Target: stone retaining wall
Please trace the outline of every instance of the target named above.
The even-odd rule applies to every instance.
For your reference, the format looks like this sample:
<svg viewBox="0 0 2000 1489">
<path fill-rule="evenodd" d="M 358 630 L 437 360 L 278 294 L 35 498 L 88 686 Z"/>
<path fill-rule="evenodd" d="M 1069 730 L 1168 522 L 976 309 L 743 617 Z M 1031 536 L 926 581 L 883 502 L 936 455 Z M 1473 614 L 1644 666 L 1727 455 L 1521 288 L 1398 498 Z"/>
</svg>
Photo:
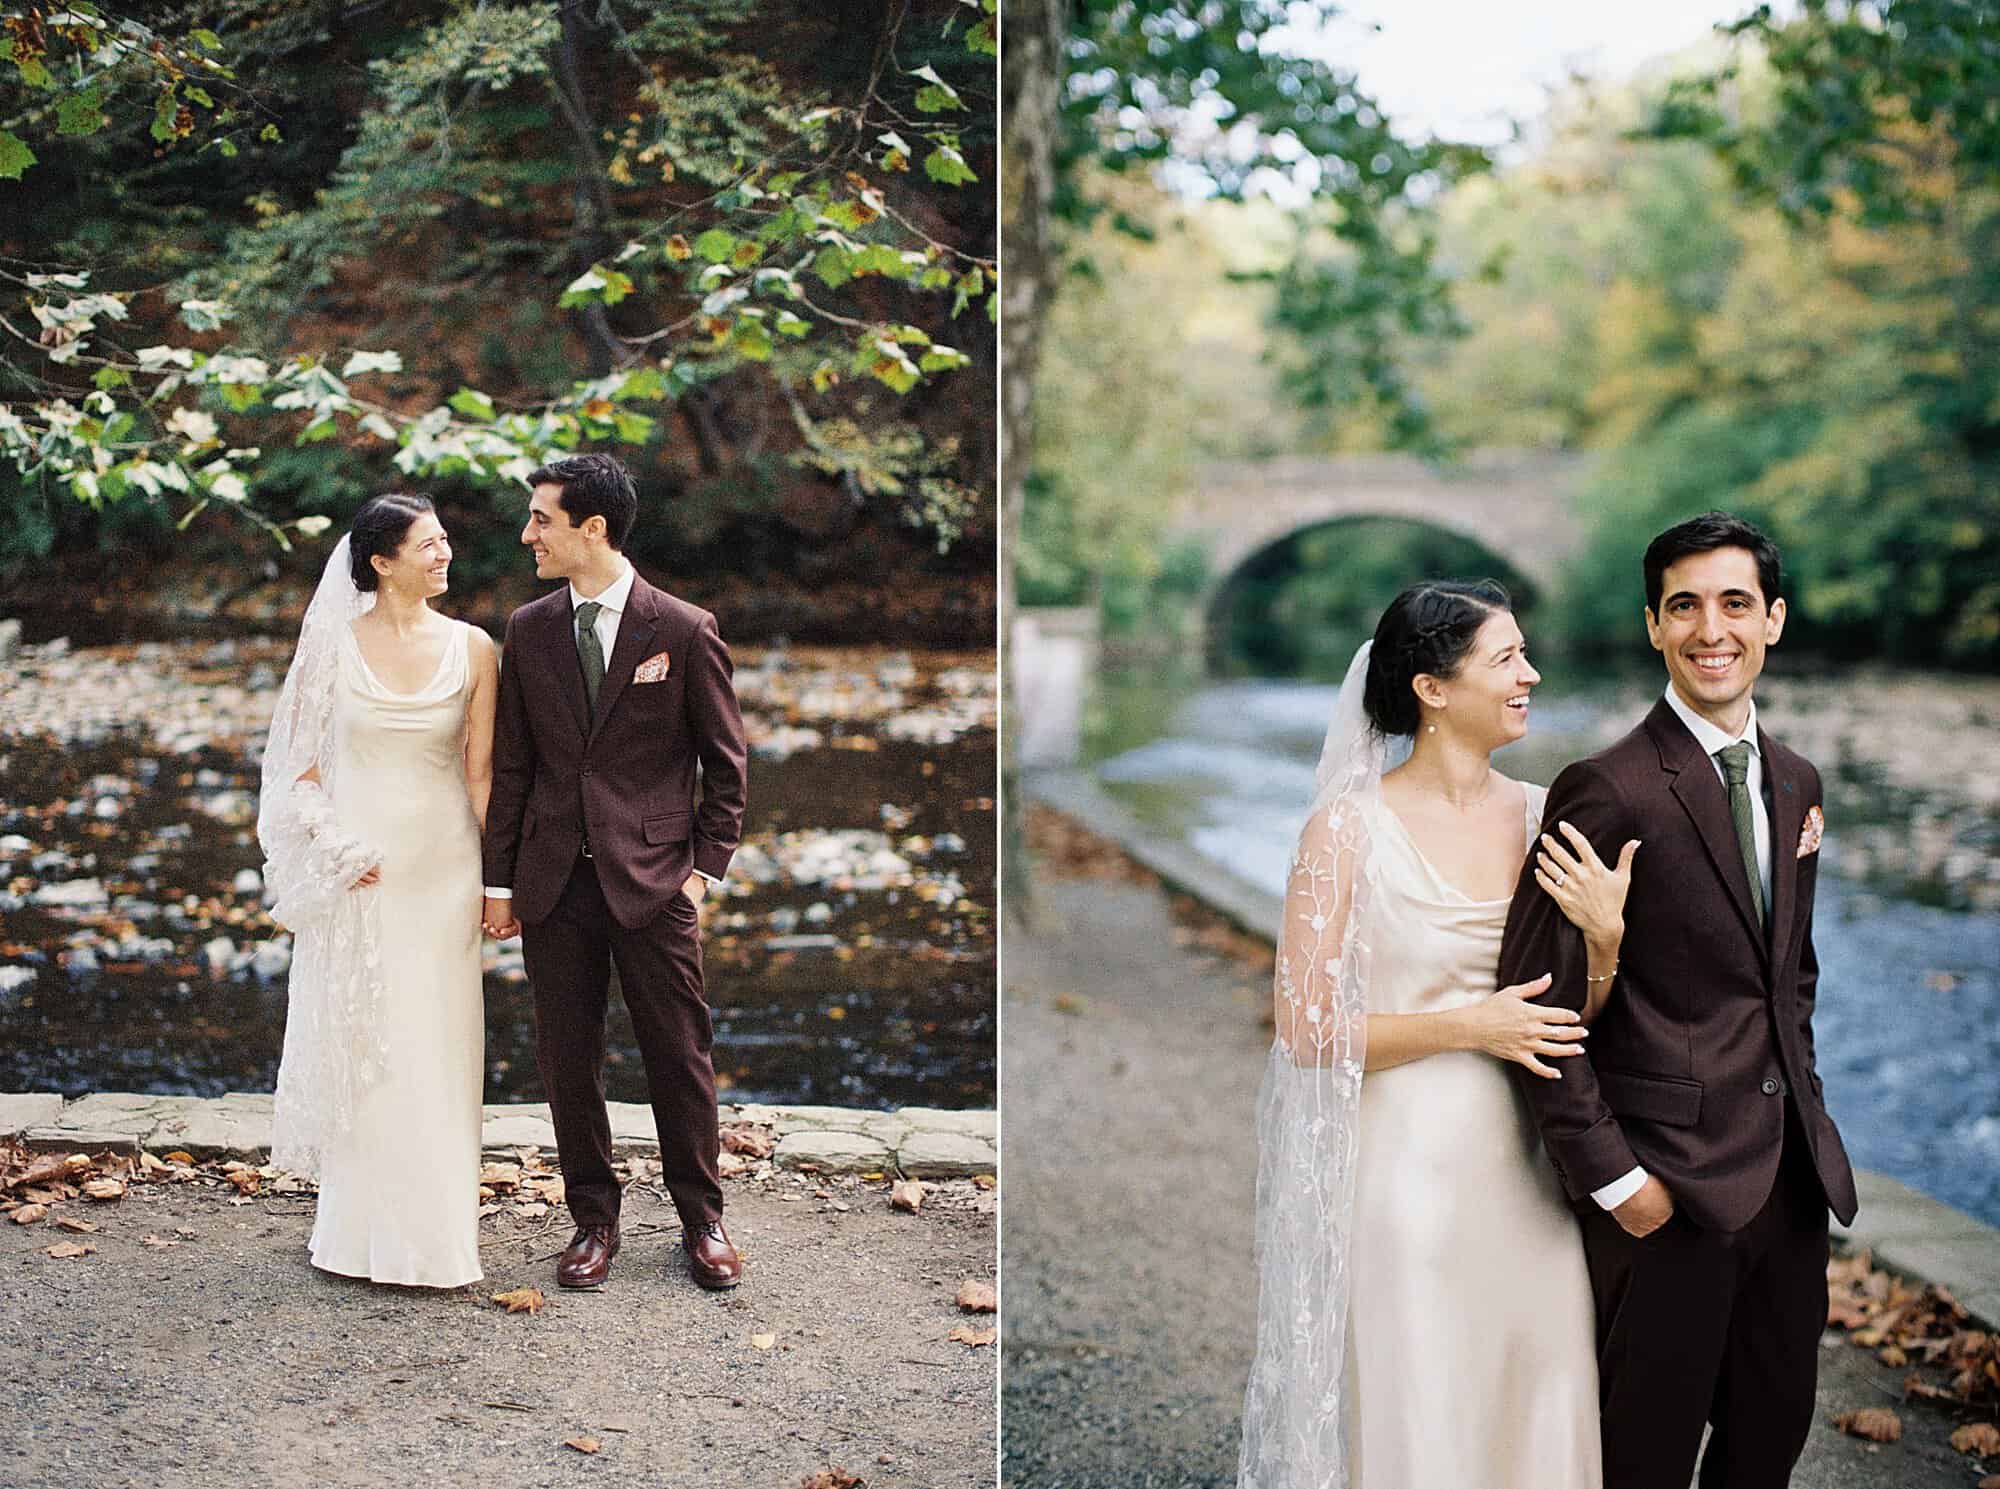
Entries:
<svg viewBox="0 0 2000 1489">
<path fill-rule="evenodd" d="M 780 1167 L 830 1173 L 897 1173 L 910 1178 L 938 1179 L 998 1175 L 997 1114 L 991 1110 L 957 1111 L 919 1107 L 877 1111 L 833 1107 L 744 1104 L 720 1108 L 724 1125 L 745 1124 L 769 1129 L 777 1141 L 771 1158 Z M 232 1093 L 216 1098 L 98 1092 L 67 1103 L 58 1093 L 0 1094 L 0 1139 L 17 1138 L 40 1149 L 185 1151 L 196 1157 L 264 1161 L 270 1149 L 272 1098 L 269 1093 Z M 555 1138 L 546 1103 L 485 1106 L 481 1147 L 490 1152 L 530 1146 L 554 1150 Z M 614 1149 L 626 1153 L 658 1151 L 653 1111 L 643 1104 L 609 1102 Z"/>
</svg>

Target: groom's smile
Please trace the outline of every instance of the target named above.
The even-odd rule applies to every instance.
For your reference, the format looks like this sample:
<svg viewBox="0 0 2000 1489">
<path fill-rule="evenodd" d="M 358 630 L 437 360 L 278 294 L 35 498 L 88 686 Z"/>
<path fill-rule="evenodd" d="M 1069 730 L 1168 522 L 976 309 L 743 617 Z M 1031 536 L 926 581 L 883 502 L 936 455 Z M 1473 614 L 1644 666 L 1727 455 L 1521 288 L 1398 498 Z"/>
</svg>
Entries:
<svg viewBox="0 0 2000 1489">
<path fill-rule="evenodd" d="M 1739 731 L 1747 720 L 1749 693 L 1762 670 L 1766 649 L 1780 639 L 1786 610 L 1782 597 L 1767 605 L 1755 557 L 1746 549 L 1730 546 L 1688 555 L 1668 566 L 1662 577 L 1662 597 L 1657 616 L 1649 608 L 1646 617 L 1650 639 L 1665 661 L 1674 690 L 1689 707 L 1727 731 Z"/>
</svg>

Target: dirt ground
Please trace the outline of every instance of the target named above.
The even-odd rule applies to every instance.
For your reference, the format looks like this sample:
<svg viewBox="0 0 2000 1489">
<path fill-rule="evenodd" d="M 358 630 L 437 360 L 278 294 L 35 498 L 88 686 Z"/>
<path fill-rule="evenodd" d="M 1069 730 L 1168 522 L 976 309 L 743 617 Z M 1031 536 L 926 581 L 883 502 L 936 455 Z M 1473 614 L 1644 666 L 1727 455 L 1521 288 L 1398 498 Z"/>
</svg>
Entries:
<svg viewBox="0 0 2000 1489">
<path fill-rule="evenodd" d="M 1003 1099 L 1009 1190 L 1003 1225 L 1006 1283 L 1002 1482 L 1014 1489 L 1124 1489 L 1235 1484 L 1242 1394 L 1253 1342 L 1256 1283 L 1252 1250 L 1255 1095 L 1270 1037 L 1258 1016 L 1269 995 L 1266 973 L 1229 952 L 1230 934 L 1175 921 L 1162 890 L 1098 853 L 1087 876 L 1038 874 L 1039 926 L 1029 935 L 1008 927 L 1005 956 Z M 1902 1405 L 1902 1375 L 1833 1334 L 1822 1349 L 1817 1423 L 1792 1483 L 1799 1489 L 1972 1489 L 1980 1466 L 1948 1447 L 1949 1432 L 1967 1418 L 1935 1406 Z M 1905 1433 L 1895 1445 L 1863 1443 L 1832 1428 L 1835 1414 L 1859 1406 L 1895 1406 Z"/>
<path fill-rule="evenodd" d="M 439 1293 L 327 1277 L 307 1264 L 312 1196 L 264 1194 L 244 1200 L 226 1186 L 188 1182 L 139 1185 L 113 1203 L 67 1200 L 40 1224 L 0 1224 L 0 1383 L 0 1487 L 23 1489 L 412 1486 L 794 1486 L 834 1467 L 875 1486 L 990 1486 L 995 1479 L 995 1351 L 947 1339 L 954 1327 L 992 1328 L 993 1316 L 961 1313 L 954 1296 L 963 1280 L 995 1278 L 994 1196 L 964 1181 L 935 1185 L 917 1216 L 891 1210 L 887 1184 L 777 1176 L 727 1185 L 729 1230 L 746 1258 L 746 1280 L 735 1291 L 711 1295 L 689 1279 L 671 1206 L 648 1184 L 627 1189 L 623 1248 L 603 1291 L 563 1292 L 553 1284 L 554 1256 L 571 1234 L 562 1211 L 531 1220 L 506 1211 L 482 1221 L 483 1284 Z M 492 1293 L 538 1287 L 548 1300 L 539 1313 L 504 1311 Z M 99 1227 L 86 1235 L 55 1229 L 55 1214 L 76 1215 Z M 58 1260 L 45 1249 L 63 1243 L 94 1245 L 93 1254 Z M 563 1445 L 570 1439 L 595 1440 L 594 1455 Z"/>
</svg>

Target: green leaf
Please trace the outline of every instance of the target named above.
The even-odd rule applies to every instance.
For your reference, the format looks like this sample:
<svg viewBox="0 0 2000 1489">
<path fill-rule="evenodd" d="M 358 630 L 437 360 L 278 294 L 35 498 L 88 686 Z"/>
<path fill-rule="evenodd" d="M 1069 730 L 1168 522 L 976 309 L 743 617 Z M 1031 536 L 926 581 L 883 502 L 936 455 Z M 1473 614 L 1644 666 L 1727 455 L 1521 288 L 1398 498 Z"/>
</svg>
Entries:
<svg viewBox="0 0 2000 1489">
<path fill-rule="evenodd" d="M 614 401 L 623 402 L 642 399 L 649 400 L 662 398 L 666 393 L 666 382 L 660 371 L 653 367 L 643 367 L 632 373 L 612 395 Z"/>
<path fill-rule="evenodd" d="M 19 179 L 28 168 L 38 162 L 35 154 L 23 141 L 4 129 L 0 129 L 0 179 Z"/>
<path fill-rule="evenodd" d="M 488 395 L 463 386 L 448 400 L 449 407 L 466 417 L 482 421 L 492 421 L 496 416 L 494 407 Z"/>
<path fill-rule="evenodd" d="M 751 361 L 768 361 L 772 355 L 773 345 L 771 338 L 761 321 L 753 319 L 739 319 L 735 324 L 731 339 L 732 344 L 742 356 Z"/>
<path fill-rule="evenodd" d="M 190 86 L 185 89 L 185 96 L 191 101 L 206 109 L 211 109 L 215 107 L 213 98 L 204 90 L 197 87 Z"/>
<path fill-rule="evenodd" d="M 851 256 L 852 272 L 857 275 L 874 274 L 905 281 L 913 276 L 913 271 L 900 252 L 886 244 L 877 243 L 866 246 Z"/>
<path fill-rule="evenodd" d="M 925 374 L 955 370 L 970 365 L 970 357 L 957 349 L 935 344 L 924 353 L 919 363 L 920 370 Z"/>
<path fill-rule="evenodd" d="M 951 146 L 939 146 L 926 157 L 925 166 L 926 173 L 932 180 L 944 184 L 955 185 L 978 181 L 977 176 L 970 169 L 961 153 Z"/>
<path fill-rule="evenodd" d="M 58 134 L 64 136 L 81 136 L 95 133 L 104 123 L 101 95 L 97 88 L 93 87 L 61 99 L 57 108 Z"/>
<path fill-rule="evenodd" d="M 643 445 L 648 441 L 657 421 L 648 416 L 627 410 L 620 410 L 614 418 L 617 439 L 624 444 Z"/>
<path fill-rule="evenodd" d="M 266 124 L 259 134 L 259 141 L 267 143 L 274 143 L 281 141 L 281 134 L 276 124 Z"/>
<path fill-rule="evenodd" d="M 601 271 L 606 282 L 602 294 L 603 302 L 608 305 L 616 304 L 634 292 L 635 282 L 627 275 L 615 269 L 606 269 Z"/>
<path fill-rule="evenodd" d="M 734 235 L 720 228 L 711 228 L 698 236 L 692 245 L 695 252 L 712 263 L 720 263 L 729 259 L 737 246 L 737 240 Z"/>
<path fill-rule="evenodd" d="M 914 103 L 920 112 L 935 113 L 951 110 L 963 110 L 965 106 L 956 91 L 940 77 L 932 66 L 926 65 L 915 70 L 911 75 L 926 80 L 927 86 L 919 90 Z"/>
<path fill-rule="evenodd" d="M 887 337 L 901 344 L 928 347 L 933 343 L 931 337 L 919 327 L 906 324 L 890 328 Z"/>
<path fill-rule="evenodd" d="M 15 56 L 16 65 L 23 82 L 31 86 L 46 89 L 53 89 L 56 85 L 55 80 L 39 56 L 24 59 Z"/>
<path fill-rule="evenodd" d="M 330 417 L 316 420 L 305 428 L 295 439 L 295 447 L 321 442 L 334 436 L 338 431 L 337 421 Z"/>
<path fill-rule="evenodd" d="M 179 106 L 174 85 L 169 85 L 161 94 L 156 103 L 155 112 L 150 132 L 153 139 L 161 143 L 170 143 L 179 137 L 177 122 Z"/>
<path fill-rule="evenodd" d="M 780 310 L 775 321 L 775 328 L 779 333 L 796 339 L 803 338 L 810 333 L 810 323 L 789 310 Z"/>
<path fill-rule="evenodd" d="M 222 395 L 233 411 L 240 413 L 248 410 L 260 401 L 261 394 L 258 388 L 251 385 L 232 383 L 221 384 Z"/>
<path fill-rule="evenodd" d="M 923 290 L 930 291 L 940 290 L 951 286 L 953 279 L 952 270 L 942 265 L 934 265 L 925 270 L 918 280 L 918 287 Z"/>
<path fill-rule="evenodd" d="M 219 137 L 210 142 L 226 159 L 235 159 L 239 153 L 238 148 L 233 141 L 225 137 Z"/>
<path fill-rule="evenodd" d="M 99 369 L 94 375 L 92 380 L 95 387 L 101 390 L 108 391 L 114 388 L 132 385 L 132 378 L 124 369 L 113 366 L 107 366 Z"/>
<path fill-rule="evenodd" d="M 217 51 L 223 46 L 221 40 L 213 30 L 203 29 L 197 29 L 190 33 L 192 39 L 206 50 Z"/>
<path fill-rule="evenodd" d="M 767 187 L 772 194 L 788 195 L 792 189 L 803 177 L 803 172 L 786 172 L 773 177 Z"/>
<path fill-rule="evenodd" d="M 966 42 L 968 50 L 974 54 L 998 57 L 998 43 L 996 29 L 992 19 L 988 17 L 981 20 L 967 31 Z"/>
<path fill-rule="evenodd" d="M 833 245 L 828 245 L 822 249 L 813 261 L 813 272 L 830 288 L 837 289 L 854 277 L 854 255 L 848 251 Z"/>
</svg>

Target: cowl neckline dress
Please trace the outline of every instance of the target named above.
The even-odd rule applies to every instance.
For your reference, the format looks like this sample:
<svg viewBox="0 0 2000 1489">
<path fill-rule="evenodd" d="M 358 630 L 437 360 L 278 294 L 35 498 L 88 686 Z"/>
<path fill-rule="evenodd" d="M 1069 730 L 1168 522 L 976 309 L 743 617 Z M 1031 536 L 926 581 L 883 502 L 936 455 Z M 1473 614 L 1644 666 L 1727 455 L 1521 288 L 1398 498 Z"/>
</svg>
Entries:
<svg viewBox="0 0 2000 1489">
<path fill-rule="evenodd" d="M 1345 1370 L 1350 1482 L 1357 1489 L 1435 1489 L 1476 1484 L 1482 1489 L 1600 1489 L 1601 1475 L 1592 1301 L 1577 1223 L 1543 1154 L 1531 1116 L 1507 1064 L 1480 1052 L 1451 1051 L 1365 1075 L 1361 1086 L 1357 1180 L 1350 1260 L 1351 1293 Z M 1493 994 L 1510 898 L 1474 900 L 1453 886 L 1422 853 L 1391 808 L 1375 801 L 1368 824 L 1375 880 L 1365 933 L 1372 948 L 1369 1013 L 1436 1013 L 1475 1003 Z M 1525 808 L 1524 845 L 1538 832 L 1547 792 L 1530 785 Z"/>
<path fill-rule="evenodd" d="M 469 626 L 454 621 L 436 672 L 420 690 L 399 694 L 376 678 L 350 628 L 341 640 L 335 705 L 336 817 L 340 827 L 381 853 L 381 881 L 369 892 L 378 896 L 385 1066 L 359 1097 L 354 1120 L 324 1154 L 310 1255 L 313 1265 L 331 1272 L 395 1284 L 451 1288 L 480 1280 L 477 1204 L 484 1042 L 480 953 L 481 871 L 479 830 L 466 788 L 463 755 L 470 683 Z"/>
</svg>

